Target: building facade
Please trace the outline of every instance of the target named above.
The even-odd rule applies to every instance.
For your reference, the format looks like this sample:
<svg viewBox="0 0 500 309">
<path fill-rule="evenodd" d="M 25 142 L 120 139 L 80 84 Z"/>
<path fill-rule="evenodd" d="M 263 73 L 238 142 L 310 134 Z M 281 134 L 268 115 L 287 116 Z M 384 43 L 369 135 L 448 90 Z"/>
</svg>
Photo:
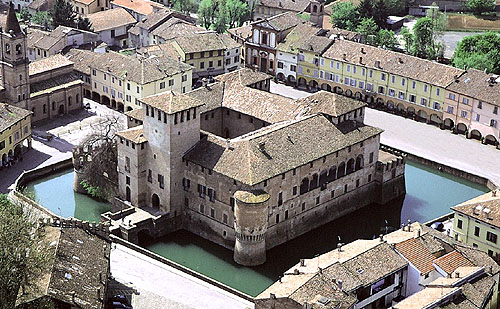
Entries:
<svg viewBox="0 0 500 309">
<path fill-rule="evenodd" d="M 109 46 L 117 46 L 123 48 L 129 47 L 128 35 L 128 31 L 136 22 L 135 18 L 126 10 L 120 7 L 89 14 L 87 17 L 92 24 L 93 31 L 98 34 L 99 40 L 105 43 Z"/>
<path fill-rule="evenodd" d="M 296 101 L 260 90 L 266 88 L 268 77 L 245 69 L 218 76 L 218 82 L 185 95 L 169 92 L 141 99 L 143 124 L 119 133 L 119 191 L 124 204 L 136 207 L 151 207 L 167 218 L 182 217 L 183 228 L 228 248 L 234 249 L 236 262 L 246 265 L 256 265 L 264 262 L 267 250 L 323 224 L 373 202 L 382 203 L 404 194 L 404 158 L 385 153 L 379 159 L 379 129 L 363 125 L 365 104 L 334 94 L 324 92 Z M 331 136 L 331 142 L 322 141 L 323 136 Z"/>
<path fill-rule="evenodd" d="M 23 147 L 31 148 L 31 112 L 21 108 L 9 105 L 4 103 L 0 103 L 0 170 L 4 167 L 9 165 L 14 161 L 22 156 L 23 151 Z"/>
</svg>

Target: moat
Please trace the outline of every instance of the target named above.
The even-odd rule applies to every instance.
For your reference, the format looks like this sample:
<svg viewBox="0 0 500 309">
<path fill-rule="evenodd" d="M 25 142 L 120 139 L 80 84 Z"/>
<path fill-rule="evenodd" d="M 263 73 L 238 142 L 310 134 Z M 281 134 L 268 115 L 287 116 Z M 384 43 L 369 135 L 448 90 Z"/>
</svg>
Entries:
<svg viewBox="0 0 500 309">
<path fill-rule="evenodd" d="M 371 205 L 351 215 L 334 221 L 267 252 L 267 262 L 261 266 L 250 268 L 234 263 L 232 251 L 216 245 L 206 240 L 184 231 L 173 233 L 152 243 L 141 244 L 148 249 L 192 269 L 253 296 L 258 294 L 277 279 L 284 271 L 296 263 L 301 258 L 312 257 L 335 248 L 339 238 L 344 243 L 360 238 L 370 238 L 374 236 L 399 227 L 401 223 L 408 220 L 424 222 L 450 212 L 449 207 L 486 192 L 487 188 L 412 162 L 407 162 L 405 175 L 407 193 L 404 199 L 399 199 L 383 205 Z M 67 217 L 72 216 L 81 220 L 98 221 L 100 214 L 109 210 L 110 206 L 73 191 L 73 171 L 69 170 L 34 182 L 28 185 L 28 190 L 34 191 L 37 201 L 55 213 Z"/>
</svg>

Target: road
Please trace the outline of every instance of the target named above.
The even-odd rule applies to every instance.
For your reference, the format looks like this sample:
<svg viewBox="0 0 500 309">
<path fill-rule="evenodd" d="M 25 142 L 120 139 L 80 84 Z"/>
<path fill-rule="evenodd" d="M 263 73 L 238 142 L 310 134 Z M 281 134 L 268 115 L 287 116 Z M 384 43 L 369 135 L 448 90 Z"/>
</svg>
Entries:
<svg viewBox="0 0 500 309">
<path fill-rule="evenodd" d="M 461 135 L 455 135 L 447 130 L 442 130 L 434 126 L 419 122 L 414 121 L 403 117 L 380 111 L 367 108 L 365 114 L 365 124 L 381 128 L 385 131 L 381 134 L 381 143 L 430 160 L 462 170 L 478 176 L 486 177 L 500 186 L 500 151 L 489 145 L 483 145 L 479 141 L 468 139 Z M 271 92 L 294 98 L 298 98 L 310 95 L 310 93 L 298 90 L 288 86 L 276 85 L 273 81 L 271 84 Z"/>
<path fill-rule="evenodd" d="M 23 161 L 18 161 L 14 166 L 0 170 L 0 193 L 7 193 L 17 178 L 23 171 L 45 166 L 71 157 L 73 147 L 77 145 L 87 136 L 97 129 L 96 125 L 100 122 L 105 121 L 107 117 L 119 117 L 124 129 L 127 118 L 122 114 L 107 107 L 90 100 L 84 99 L 84 104 L 90 103 L 91 108 L 88 110 L 82 110 L 74 114 L 69 114 L 62 116 L 32 127 L 32 149 L 25 153 L 23 157 Z M 50 141 L 45 140 L 48 133 L 55 137 Z"/>
<path fill-rule="evenodd" d="M 162 308 L 177 309 L 211 308 L 218 309 L 239 309 L 254 308 L 253 303 L 247 301 L 197 278 L 187 274 L 119 244 L 113 244 L 110 259 L 111 274 L 116 281 L 137 291 L 132 298 L 132 304 L 134 308 L 158 309 Z"/>
</svg>

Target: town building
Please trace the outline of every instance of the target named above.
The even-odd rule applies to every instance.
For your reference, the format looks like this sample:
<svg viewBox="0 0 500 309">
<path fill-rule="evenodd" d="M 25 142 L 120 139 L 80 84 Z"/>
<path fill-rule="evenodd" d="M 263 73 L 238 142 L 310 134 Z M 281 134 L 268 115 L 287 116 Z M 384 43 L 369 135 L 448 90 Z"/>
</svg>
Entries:
<svg viewBox="0 0 500 309">
<path fill-rule="evenodd" d="M 308 17 L 308 19 L 313 25 L 322 27 L 324 15 L 324 0 L 260 0 L 255 3 L 255 10 L 253 14 L 253 20 L 262 20 L 277 15 L 288 12 L 296 14 L 302 14 Z"/>
<path fill-rule="evenodd" d="M 382 204 L 404 194 L 404 157 L 379 150 L 380 129 L 363 124 L 365 103 L 323 91 L 303 99 L 293 100 L 268 92 L 270 76 L 246 68 L 216 77 L 216 82 L 185 94 L 169 91 L 139 99 L 142 109 L 142 124 L 118 133 L 118 145 L 119 195 L 114 206 L 133 212 L 149 209 L 154 213 L 154 217 L 127 227 L 120 225 L 120 233 L 131 240 L 142 232 L 157 236 L 183 228 L 234 251 L 234 260 L 243 265 L 257 265 L 265 262 L 267 250 L 298 236 L 341 216 L 374 202 Z"/>
<path fill-rule="evenodd" d="M 78 75 L 73 72 L 73 63 L 63 56 L 59 54 L 34 61 L 29 64 L 30 99 L 28 105 L 29 108 L 32 112 L 32 122 L 35 123 L 44 120 L 52 119 L 57 116 L 64 115 L 82 108 L 83 104 L 83 84 Z"/>
<path fill-rule="evenodd" d="M 500 140 L 500 117 L 499 113 L 500 103 L 500 80 L 498 75 L 485 73 L 475 69 L 470 69 L 460 76 L 446 88 L 446 95 L 444 111 L 448 117 L 445 120 L 445 125 L 458 133 L 466 134 L 470 138 L 474 138 L 480 140 L 485 143 L 497 145 Z"/>
<path fill-rule="evenodd" d="M 89 14 L 87 17 L 91 23 L 94 32 L 98 34 L 99 41 L 105 42 L 108 46 L 116 46 L 120 48 L 125 48 L 129 46 L 128 37 L 128 31 L 136 22 L 135 18 L 123 8 L 116 8 Z"/>
<path fill-rule="evenodd" d="M 23 152 L 23 147 L 31 148 L 31 115 L 32 113 L 27 110 L 0 102 L 0 169 L 21 156 Z"/>
<path fill-rule="evenodd" d="M 498 239 L 499 234 L 498 230 L 500 227 L 500 196 L 497 196 L 497 191 L 492 191 L 452 207 L 454 213 L 452 234 L 456 240 L 463 242 L 487 253 L 491 256 L 498 258 L 500 251 L 500 243 Z"/>
<path fill-rule="evenodd" d="M 245 66 L 245 50 L 244 46 L 246 41 L 252 38 L 252 26 L 250 25 L 246 25 L 240 27 L 228 29 L 227 34 L 235 41 L 240 44 L 243 48 L 241 49 L 240 58 L 240 62 L 241 66 Z"/>
<path fill-rule="evenodd" d="M 28 4 L 27 9 L 30 15 L 34 15 L 38 12 L 45 12 L 49 11 L 54 7 L 55 1 L 56 0 L 33 0 Z"/>
<path fill-rule="evenodd" d="M 154 13 L 165 9 L 166 7 L 158 3 L 152 1 L 144 0 L 113 0 L 111 3 L 111 9 L 118 8 L 123 8 L 133 16 L 138 23 L 148 16 Z"/>
<path fill-rule="evenodd" d="M 20 290 L 16 302 L 16 308 L 42 308 L 50 300 L 56 308 L 70 308 L 75 307 L 87 309 L 101 309 L 106 308 L 107 289 L 110 270 L 110 242 L 102 236 L 101 225 L 94 226 L 84 225 L 82 223 L 68 220 L 65 227 L 45 226 L 45 240 L 53 251 L 50 257 L 48 271 L 36 282 L 32 282 L 26 290 Z"/>
<path fill-rule="evenodd" d="M 74 9 L 75 13 L 76 13 L 81 16 L 84 16 L 106 10 L 109 8 L 109 0 L 70 0 L 69 2 L 71 3 Z"/>
<path fill-rule="evenodd" d="M 458 243 L 448 236 L 419 223 L 412 223 L 401 229 L 372 240 L 359 240 L 346 244 L 338 244 L 338 248 L 313 258 L 303 259 L 284 273 L 280 279 L 256 297 L 256 309 L 273 308 L 405 308 L 473 308 L 496 308 L 497 303 L 500 267 L 487 254 L 469 246 Z"/>
<path fill-rule="evenodd" d="M 114 52 L 102 53 L 80 50 L 71 50 L 66 57 L 76 63 L 76 67 L 81 79 L 86 81 L 87 87 L 85 95 L 100 103 L 122 112 L 140 107 L 140 99 L 148 96 L 171 90 L 181 93 L 189 92 L 192 87 L 192 67 L 171 57 L 158 57 L 154 55 L 147 57 L 139 55 L 127 56 Z"/>
<path fill-rule="evenodd" d="M 160 44 L 164 43 L 170 40 L 180 37 L 193 35 L 194 34 L 207 32 L 206 29 L 198 26 L 194 23 L 190 22 L 184 18 L 174 16 L 163 23 L 150 32 L 150 39 L 151 45 Z"/>
<path fill-rule="evenodd" d="M 57 28 L 50 32 L 32 28 L 27 28 L 27 39 L 28 59 L 31 61 L 55 55 L 62 52 L 66 52 L 68 48 L 90 48 L 91 44 L 98 41 L 98 35 L 95 33 L 74 28 L 59 26 Z"/>
<path fill-rule="evenodd" d="M 288 12 L 251 23 L 252 36 L 245 39 L 245 65 L 259 71 L 276 75 L 276 46 L 283 41 L 288 34 L 292 31 L 294 27 L 300 24 L 306 23 L 306 21 L 304 20 L 295 13 Z M 241 32 L 242 35 L 247 32 Z"/>
<path fill-rule="evenodd" d="M 133 27 L 129 31 L 129 36 L 130 46 L 136 48 L 145 47 L 153 44 L 153 36 L 152 32 L 173 17 L 179 23 L 185 22 L 194 26 L 197 31 L 201 31 L 200 28 L 195 27 L 196 21 L 195 19 L 189 16 L 176 11 L 170 10 L 165 9 L 151 13 L 146 17 L 141 20 Z M 169 23 L 170 27 L 176 23 Z"/>
</svg>

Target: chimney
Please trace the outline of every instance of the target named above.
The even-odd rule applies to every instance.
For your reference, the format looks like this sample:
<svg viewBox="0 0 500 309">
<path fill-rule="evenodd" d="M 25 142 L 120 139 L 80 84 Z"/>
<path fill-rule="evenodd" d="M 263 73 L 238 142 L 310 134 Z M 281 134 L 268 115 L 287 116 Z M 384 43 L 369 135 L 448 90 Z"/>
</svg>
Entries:
<svg viewBox="0 0 500 309">
<path fill-rule="evenodd" d="M 347 54 L 345 52 L 343 55 L 343 60 L 347 60 L 346 59 Z"/>
<path fill-rule="evenodd" d="M 411 232 L 411 221 L 409 218 L 407 222 L 408 222 L 408 232 Z"/>
<path fill-rule="evenodd" d="M 304 259 L 300 259 L 300 266 L 303 267 L 305 266 L 305 260 Z"/>
<path fill-rule="evenodd" d="M 342 246 L 343 244 L 342 243 L 338 243 L 337 246 L 338 252 L 342 252 Z"/>
<path fill-rule="evenodd" d="M 230 149 L 230 141 L 228 138 L 226 141 L 226 149 Z"/>
<path fill-rule="evenodd" d="M 343 281 L 341 280 L 337 280 L 337 284 L 339 289 L 342 291 L 343 287 Z"/>
<path fill-rule="evenodd" d="M 380 234 L 379 236 L 380 242 L 384 242 L 383 235 L 384 234 Z"/>
<path fill-rule="evenodd" d="M 455 278 L 460 278 L 460 275 L 458 271 L 456 272 L 455 273 Z"/>
<path fill-rule="evenodd" d="M 294 269 L 294 273 L 295 275 L 299 275 L 300 273 L 298 269 Z"/>
<path fill-rule="evenodd" d="M 496 190 L 492 190 L 492 196 L 495 197 L 496 197 Z"/>
<path fill-rule="evenodd" d="M 362 54 L 366 54 L 365 49 L 364 51 L 364 47 L 361 47 L 361 52 Z"/>
<path fill-rule="evenodd" d="M 376 68 L 380 68 L 380 61 L 378 60 L 375 61 L 375 66 Z"/>
<path fill-rule="evenodd" d="M 420 237 L 421 235 L 421 231 L 419 228 L 417 231 L 417 237 Z"/>
<path fill-rule="evenodd" d="M 362 64 L 363 64 L 363 57 L 359 57 L 359 63 Z"/>
<path fill-rule="evenodd" d="M 276 297 L 274 293 L 270 293 L 270 298 L 272 299 L 276 299 Z"/>
<path fill-rule="evenodd" d="M 266 151 L 265 150 L 265 142 L 259 142 L 258 147 L 258 149 L 262 152 Z"/>
<path fill-rule="evenodd" d="M 399 56 L 398 61 L 401 65 L 403 63 L 403 59 L 400 57 Z"/>
</svg>

